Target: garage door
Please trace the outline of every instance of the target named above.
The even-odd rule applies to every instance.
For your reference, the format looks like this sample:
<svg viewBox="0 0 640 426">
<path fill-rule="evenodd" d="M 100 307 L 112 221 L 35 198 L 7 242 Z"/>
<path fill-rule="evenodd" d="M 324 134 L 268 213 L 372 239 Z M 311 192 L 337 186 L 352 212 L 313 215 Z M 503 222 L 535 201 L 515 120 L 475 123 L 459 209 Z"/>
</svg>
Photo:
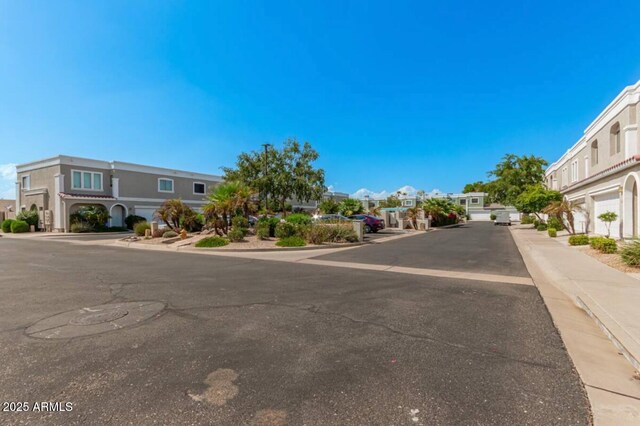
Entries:
<svg viewBox="0 0 640 426">
<path fill-rule="evenodd" d="M 577 233 L 586 233 L 588 224 L 587 221 L 586 208 L 584 203 L 577 205 L 578 209 L 573 213 L 574 217 L 574 223 L 575 229 Z"/>
<path fill-rule="evenodd" d="M 476 212 L 470 211 L 469 214 L 470 216 L 470 220 L 483 221 L 490 221 L 490 212 L 480 211 L 481 212 Z"/>
<path fill-rule="evenodd" d="M 153 218 L 158 207 L 135 207 L 135 214 L 139 216 L 144 217 L 149 222 L 156 219 Z"/>
<path fill-rule="evenodd" d="M 594 224 L 595 233 L 601 235 L 607 235 L 607 228 L 606 223 L 598 219 L 598 216 L 606 212 L 613 212 L 618 215 L 618 219 L 611 223 L 610 230 L 611 228 L 611 237 L 615 238 L 619 238 L 619 214 L 620 216 L 619 207 L 619 197 L 617 192 L 612 192 L 610 193 L 594 196 Z"/>
</svg>

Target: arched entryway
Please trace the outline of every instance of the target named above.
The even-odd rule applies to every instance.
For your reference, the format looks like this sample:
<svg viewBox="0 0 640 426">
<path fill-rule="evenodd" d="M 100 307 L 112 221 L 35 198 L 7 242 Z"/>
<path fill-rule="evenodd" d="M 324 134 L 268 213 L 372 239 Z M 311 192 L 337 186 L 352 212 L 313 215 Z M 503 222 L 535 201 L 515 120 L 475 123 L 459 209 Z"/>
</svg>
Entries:
<svg viewBox="0 0 640 426">
<path fill-rule="evenodd" d="M 622 220 L 623 224 L 623 234 L 624 238 L 638 238 L 638 177 L 635 173 L 631 173 L 626 177 L 623 189 L 623 216 Z"/>
<path fill-rule="evenodd" d="M 109 227 L 125 227 L 125 219 L 128 214 L 126 206 L 119 204 L 114 204 L 110 210 L 110 218 Z"/>
</svg>

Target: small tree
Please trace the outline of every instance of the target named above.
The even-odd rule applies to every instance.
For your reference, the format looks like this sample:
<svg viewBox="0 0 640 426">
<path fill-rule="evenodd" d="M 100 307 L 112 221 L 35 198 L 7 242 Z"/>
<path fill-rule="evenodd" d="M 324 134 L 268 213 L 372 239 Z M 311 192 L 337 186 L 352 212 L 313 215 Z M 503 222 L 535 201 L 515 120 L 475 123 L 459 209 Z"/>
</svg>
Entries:
<svg viewBox="0 0 640 426">
<path fill-rule="evenodd" d="M 181 199 L 167 199 L 156 212 L 156 216 L 167 224 L 170 229 L 176 232 L 180 232 L 180 221 L 184 214 L 186 209 L 191 209 L 183 203 Z"/>
<path fill-rule="evenodd" d="M 611 223 L 617 220 L 618 216 L 615 212 L 608 211 L 604 213 L 603 213 L 598 216 L 598 219 L 604 222 L 607 228 L 607 233 L 606 237 L 609 238 L 610 234 L 610 229 Z"/>
<path fill-rule="evenodd" d="M 333 199 L 333 197 L 323 200 L 318 206 L 319 210 L 324 214 L 335 214 L 339 212 L 340 208 L 340 204 Z"/>
<path fill-rule="evenodd" d="M 541 185 L 529 185 L 521 194 L 517 196 L 513 205 L 521 212 L 527 214 L 534 214 L 541 220 L 539 213 L 552 203 L 562 201 L 562 195 L 559 191 L 550 190 Z"/>
<path fill-rule="evenodd" d="M 362 204 L 359 200 L 353 199 L 344 199 L 339 206 L 339 210 L 341 214 L 345 216 L 349 216 L 362 213 L 365 210 Z"/>
</svg>

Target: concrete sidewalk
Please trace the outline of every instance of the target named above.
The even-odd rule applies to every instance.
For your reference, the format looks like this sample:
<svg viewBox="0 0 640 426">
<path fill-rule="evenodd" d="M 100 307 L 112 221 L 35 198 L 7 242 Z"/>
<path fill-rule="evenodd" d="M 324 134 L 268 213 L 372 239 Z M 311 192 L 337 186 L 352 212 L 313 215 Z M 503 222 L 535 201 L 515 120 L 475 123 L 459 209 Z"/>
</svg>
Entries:
<svg viewBox="0 0 640 426">
<path fill-rule="evenodd" d="M 530 229 L 512 229 L 512 234 L 535 284 L 539 290 L 587 391 L 596 425 L 640 425 L 640 382 L 636 371 L 640 357 L 640 336 L 637 324 L 640 320 L 640 282 L 626 274 L 603 264 L 576 248 L 566 246 L 540 232 Z"/>
<path fill-rule="evenodd" d="M 622 272 L 608 266 L 581 252 L 578 248 L 566 247 L 543 234 L 530 230 L 514 230 L 513 234 L 518 244 L 524 243 L 524 247 L 553 279 L 565 293 L 573 296 L 576 303 L 592 317 L 631 363 L 636 370 L 640 370 L 640 283 L 635 279 Z"/>
</svg>

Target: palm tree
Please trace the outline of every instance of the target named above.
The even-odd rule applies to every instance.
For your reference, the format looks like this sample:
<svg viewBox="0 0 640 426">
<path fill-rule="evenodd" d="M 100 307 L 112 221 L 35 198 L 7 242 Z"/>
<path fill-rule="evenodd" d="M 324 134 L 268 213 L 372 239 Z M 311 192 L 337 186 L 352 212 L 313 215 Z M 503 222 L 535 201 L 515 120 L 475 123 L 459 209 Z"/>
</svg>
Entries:
<svg viewBox="0 0 640 426">
<path fill-rule="evenodd" d="M 217 186 L 210 193 L 207 198 L 209 202 L 203 207 L 203 210 L 208 222 L 213 223 L 215 232 L 218 233 L 220 229 L 224 235 L 228 233 L 230 221 L 231 217 L 235 215 L 239 212 L 246 217 L 254 210 L 255 206 L 253 199 L 257 192 L 243 183 L 236 181 L 230 181 Z"/>
<path fill-rule="evenodd" d="M 408 220 L 410 220 L 414 229 L 417 229 L 417 221 L 422 211 L 422 208 L 418 206 L 414 206 L 416 207 L 408 208 L 406 211 L 406 216 Z"/>
<path fill-rule="evenodd" d="M 547 215 L 557 217 L 563 225 L 571 234 L 575 234 L 574 216 L 574 212 L 580 212 L 584 211 L 583 207 L 574 201 L 569 201 L 566 199 L 559 201 L 554 201 L 541 211 Z"/>
</svg>

